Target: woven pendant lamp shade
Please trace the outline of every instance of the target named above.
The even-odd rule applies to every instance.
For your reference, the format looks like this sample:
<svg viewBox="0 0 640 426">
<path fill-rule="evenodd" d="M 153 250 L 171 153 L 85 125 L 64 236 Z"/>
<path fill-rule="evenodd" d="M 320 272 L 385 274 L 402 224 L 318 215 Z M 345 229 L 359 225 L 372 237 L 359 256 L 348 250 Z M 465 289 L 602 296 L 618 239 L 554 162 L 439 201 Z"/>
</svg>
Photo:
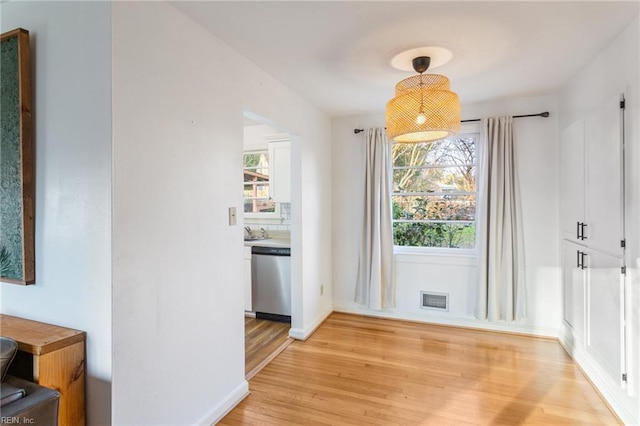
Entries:
<svg viewBox="0 0 640 426">
<path fill-rule="evenodd" d="M 421 74 L 400 81 L 395 88 L 396 96 L 386 104 L 386 125 L 388 138 L 400 143 L 411 143 L 428 142 L 446 138 L 460 132 L 460 106 L 457 94 L 449 90 L 449 81 L 447 77 L 436 74 Z"/>
</svg>

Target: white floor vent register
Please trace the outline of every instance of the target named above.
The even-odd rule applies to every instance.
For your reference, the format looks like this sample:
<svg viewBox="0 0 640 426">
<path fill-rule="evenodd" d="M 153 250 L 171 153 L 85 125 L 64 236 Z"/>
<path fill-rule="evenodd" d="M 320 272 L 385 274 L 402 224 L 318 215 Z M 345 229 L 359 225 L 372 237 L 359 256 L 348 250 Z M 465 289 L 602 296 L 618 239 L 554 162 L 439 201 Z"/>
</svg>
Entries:
<svg viewBox="0 0 640 426">
<path fill-rule="evenodd" d="M 443 311 L 449 311 L 449 293 L 441 293 L 429 292 L 421 291 L 421 307 L 425 309 L 429 309 Z"/>
</svg>

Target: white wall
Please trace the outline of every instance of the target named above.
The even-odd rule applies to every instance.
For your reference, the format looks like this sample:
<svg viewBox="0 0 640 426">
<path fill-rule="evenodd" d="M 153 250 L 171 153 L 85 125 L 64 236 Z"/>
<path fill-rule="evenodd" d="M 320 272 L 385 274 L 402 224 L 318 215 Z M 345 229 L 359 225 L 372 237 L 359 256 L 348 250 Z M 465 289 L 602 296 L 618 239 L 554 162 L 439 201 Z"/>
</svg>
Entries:
<svg viewBox="0 0 640 426">
<path fill-rule="evenodd" d="M 330 234 L 330 155 L 328 118 L 166 3 L 154 2 L 130 3 L 113 3 L 114 156 L 113 161 L 113 419 L 115 424 L 202 424 L 213 421 L 247 392 L 244 377 L 243 289 L 242 285 L 243 239 L 242 219 L 235 227 L 227 224 L 227 208 L 232 205 L 242 212 L 242 161 L 243 111 L 251 111 L 272 120 L 293 136 L 293 173 L 299 177 L 293 186 L 292 223 L 293 327 L 303 333 L 331 309 L 331 291 L 319 297 L 318 283 L 330 279 L 329 239 L 317 237 Z"/>
<path fill-rule="evenodd" d="M 397 310 L 370 311 L 360 307 L 354 302 L 358 255 L 358 238 L 362 224 L 359 206 L 362 202 L 363 134 L 354 135 L 353 128 L 384 127 L 384 114 L 338 118 L 332 121 L 333 167 L 334 227 L 332 236 L 333 264 L 334 308 L 339 311 L 356 312 L 430 322 L 470 326 L 556 336 L 560 317 L 559 223 L 558 218 L 559 172 L 556 152 L 557 138 L 557 103 L 555 97 L 539 97 L 515 99 L 475 105 L 462 105 L 463 118 L 482 118 L 490 116 L 511 114 L 515 115 L 550 111 L 550 118 L 527 118 L 514 120 L 514 136 L 516 147 L 516 160 L 520 178 L 520 193 L 523 213 L 528 307 L 528 319 L 514 323 L 478 321 L 474 317 L 477 289 L 477 259 L 473 256 L 405 254 L 395 254 L 395 276 L 397 287 Z M 447 313 L 425 310 L 419 307 L 421 290 L 450 293 L 450 309 Z"/>
<path fill-rule="evenodd" d="M 35 175 L 36 284 L 27 287 L 1 283 L 1 309 L 3 313 L 87 331 L 87 421 L 93 425 L 110 424 L 111 341 L 110 198 L 111 166 L 111 71 L 110 4 L 93 2 L 7 2 L 0 5 L 2 33 L 20 26 L 28 30 L 31 36 Z"/>
<path fill-rule="evenodd" d="M 264 150 L 268 150 L 268 139 L 265 137 L 268 136 L 282 133 L 272 127 L 265 125 L 245 125 L 243 131 L 243 148 L 245 151 Z"/>
<path fill-rule="evenodd" d="M 625 260 L 627 267 L 627 291 L 629 316 L 630 320 L 627 346 L 629 350 L 628 369 L 629 385 L 635 395 L 629 396 L 620 388 L 618 383 L 612 383 L 594 366 L 588 364 L 577 347 L 574 355 L 583 368 L 624 421 L 629 424 L 640 424 L 640 219 L 640 138 L 640 38 L 640 29 L 639 18 L 637 18 L 623 31 L 596 57 L 579 72 L 562 90 L 559 97 L 559 129 L 563 129 L 577 119 L 582 118 L 607 99 L 624 92 L 626 97 L 625 126 L 625 170 L 626 174 L 625 211 L 625 230 L 627 242 Z"/>
<path fill-rule="evenodd" d="M 227 206 L 239 206 L 239 186 L 228 184 L 234 176 L 241 180 L 242 115 L 232 94 L 224 90 L 232 74 L 229 69 L 215 65 L 231 61 L 235 55 L 170 6 L 162 3 L 122 3 L 113 3 L 113 129 L 113 422 L 119 425 L 148 424 L 192 424 L 198 422 L 231 394 L 235 399 L 246 392 L 243 361 L 242 246 L 238 226 L 227 226 Z"/>
</svg>

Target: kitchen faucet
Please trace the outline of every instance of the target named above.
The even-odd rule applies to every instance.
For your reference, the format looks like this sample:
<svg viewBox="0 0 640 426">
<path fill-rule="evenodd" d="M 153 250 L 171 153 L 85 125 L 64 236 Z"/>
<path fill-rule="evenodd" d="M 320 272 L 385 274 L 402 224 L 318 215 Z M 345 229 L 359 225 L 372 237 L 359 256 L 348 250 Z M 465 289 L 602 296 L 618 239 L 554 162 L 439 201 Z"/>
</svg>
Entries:
<svg viewBox="0 0 640 426">
<path fill-rule="evenodd" d="M 245 226 L 244 228 L 247 233 L 249 238 L 253 237 L 252 236 L 252 231 L 250 227 L 249 226 Z"/>
</svg>

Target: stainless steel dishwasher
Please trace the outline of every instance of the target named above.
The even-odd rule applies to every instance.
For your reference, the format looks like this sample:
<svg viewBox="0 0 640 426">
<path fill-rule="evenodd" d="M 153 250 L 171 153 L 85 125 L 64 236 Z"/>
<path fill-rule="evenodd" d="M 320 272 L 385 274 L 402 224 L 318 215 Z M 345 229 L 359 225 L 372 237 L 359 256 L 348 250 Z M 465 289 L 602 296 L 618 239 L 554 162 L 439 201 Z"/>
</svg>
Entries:
<svg viewBox="0 0 640 426">
<path fill-rule="evenodd" d="M 268 319 L 287 322 L 291 322 L 291 280 L 290 247 L 282 247 L 253 246 L 251 259 L 252 295 L 253 310 L 256 314 L 256 318 Z"/>
</svg>

